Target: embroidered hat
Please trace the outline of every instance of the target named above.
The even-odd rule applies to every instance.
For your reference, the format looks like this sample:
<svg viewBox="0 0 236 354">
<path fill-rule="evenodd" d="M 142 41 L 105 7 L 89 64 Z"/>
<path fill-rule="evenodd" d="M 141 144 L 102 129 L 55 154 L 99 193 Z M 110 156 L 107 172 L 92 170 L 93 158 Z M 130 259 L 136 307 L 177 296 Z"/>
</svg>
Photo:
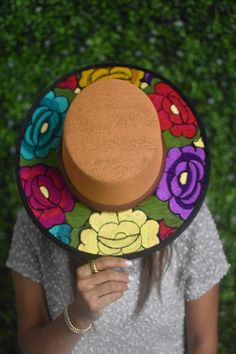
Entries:
<svg viewBox="0 0 236 354">
<path fill-rule="evenodd" d="M 125 65 L 103 64 L 83 68 L 67 75 L 55 82 L 40 95 L 28 113 L 21 132 L 17 148 L 16 174 L 18 186 L 23 203 L 31 218 L 43 234 L 63 248 L 79 256 L 89 259 L 102 255 L 124 256 L 128 258 L 135 258 L 157 250 L 178 237 L 190 224 L 198 212 L 206 194 L 209 177 L 209 154 L 205 134 L 199 118 L 186 97 L 174 85 L 159 74 L 137 66 Z"/>
</svg>

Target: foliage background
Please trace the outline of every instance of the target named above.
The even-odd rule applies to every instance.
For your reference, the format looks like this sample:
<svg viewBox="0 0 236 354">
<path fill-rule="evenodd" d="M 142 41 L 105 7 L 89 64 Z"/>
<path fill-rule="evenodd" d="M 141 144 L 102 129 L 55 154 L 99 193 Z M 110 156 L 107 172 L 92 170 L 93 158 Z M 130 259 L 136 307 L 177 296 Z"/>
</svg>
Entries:
<svg viewBox="0 0 236 354">
<path fill-rule="evenodd" d="M 24 116 L 38 93 L 59 76 L 82 66 L 103 62 L 121 62 L 140 65 L 160 73 L 173 82 L 187 95 L 205 124 L 211 147 L 212 161 L 211 181 L 208 193 L 208 201 L 218 226 L 228 259 L 231 264 L 231 270 L 222 283 L 220 305 L 219 337 L 220 335 L 219 354 L 236 354 L 236 307 L 234 301 L 236 286 L 235 281 L 236 259 L 236 191 L 235 187 L 236 169 L 236 146 L 235 142 L 236 130 L 235 116 L 236 82 L 235 72 L 236 56 L 236 8 L 234 0 L 178 0 L 166 1 L 151 0 L 147 1 L 105 0 L 80 1 L 50 0 L 5 0 L 0 3 L 0 46 L 1 50 L 0 65 L 1 98 L 0 111 L 0 242 L 0 265 L 1 269 L 0 286 L 0 354 L 17 353 L 16 336 L 16 325 L 12 285 L 9 273 L 4 266 L 7 255 L 16 213 L 20 206 L 20 202 L 16 188 L 14 173 L 14 161 L 15 145 Z"/>
</svg>

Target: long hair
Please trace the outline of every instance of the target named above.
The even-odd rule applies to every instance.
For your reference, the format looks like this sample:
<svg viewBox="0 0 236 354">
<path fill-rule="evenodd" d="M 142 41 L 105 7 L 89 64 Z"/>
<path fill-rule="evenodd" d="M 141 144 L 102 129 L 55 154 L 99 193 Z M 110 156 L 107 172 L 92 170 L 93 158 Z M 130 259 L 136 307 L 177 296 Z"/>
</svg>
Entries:
<svg viewBox="0 0 236 354">
<path fill-rule="evenodd" d="M 162 277 L 169 267 L 171 262 L 172 254 L 172 248 L 170 244 L 168 247 L 164 247 L 158 252 L 149 254 L 143 257 L 142 258 L 141 262 L 140 283 L 138 300 L 135 308 L 134 315 L 138 315 L 141 311 L 143 309 L 144 305 L 150 294 L 152 287 L 156 285 L 157 291 L 161 301 L 161 285 Z"/>
<path fill-rule="evenodd" d="M 142 310 L 150 294 L 152 288 L 155 284 L 161 300 L 161 282 L 163 275 L 169 267 L 171 261 L 172 255 L 172 249 L 170 244 L 168 247 L 164 247 L 158 252 L 153 253 L 142 257 L 141 264 L 140 281 L 139 294 L 135 310 L 133 315 L 138 315 Z M 76 289 L 76 271 L 77 267 L 84 265 L 87 261 L 69 254 L 70 267 L 74 281 L 74 293 Z"/>
</svg>

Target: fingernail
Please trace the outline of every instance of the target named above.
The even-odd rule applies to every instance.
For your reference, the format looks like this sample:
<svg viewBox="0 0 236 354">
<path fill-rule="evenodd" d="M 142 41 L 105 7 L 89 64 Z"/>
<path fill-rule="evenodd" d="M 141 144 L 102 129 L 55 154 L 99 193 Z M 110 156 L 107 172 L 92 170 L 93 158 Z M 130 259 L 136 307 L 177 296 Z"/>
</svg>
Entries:
<svg viewBox="0 0 236 354">
<path fill-rule="evenodd" d="M 127 267 L 131 267 L 133 264 L 133 262 L 129 260 L 125 260 L 125 264 Z"/>
</svg>

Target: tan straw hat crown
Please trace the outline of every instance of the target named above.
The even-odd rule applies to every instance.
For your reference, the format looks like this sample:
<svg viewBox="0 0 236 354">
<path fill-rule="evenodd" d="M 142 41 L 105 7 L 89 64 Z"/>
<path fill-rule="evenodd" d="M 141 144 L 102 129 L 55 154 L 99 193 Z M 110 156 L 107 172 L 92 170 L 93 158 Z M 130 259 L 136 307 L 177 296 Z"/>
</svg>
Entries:
<svg viewBox="0 0 236 354">
<path fill-rule="evenodd" d="M 88 86 L 73 101 L 68 111 L 65 119 L 62 142 L 62 159 L 63 167 L 67 181 L 74 193 L 88 205 L 98 210 L 124 210 L 136 205 L 152 193 L 160 177 L 164 158 L 163 146 L 160 125 L 156 115 L 156 111 L 152 103 L 145 93 L 129 82 L 117 79 L 100 80 Z"/>
</svg>

